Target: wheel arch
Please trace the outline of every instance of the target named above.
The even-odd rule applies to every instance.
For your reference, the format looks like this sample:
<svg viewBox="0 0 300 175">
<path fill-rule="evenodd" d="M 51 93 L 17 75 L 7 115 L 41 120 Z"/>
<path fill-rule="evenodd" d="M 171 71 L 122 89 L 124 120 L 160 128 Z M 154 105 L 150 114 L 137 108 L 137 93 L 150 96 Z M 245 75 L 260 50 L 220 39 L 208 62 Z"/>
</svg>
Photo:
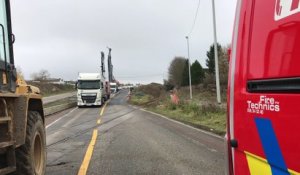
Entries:
<svg viewBox="0 0 300 175">
<path fill-rule="evenodd" d="M 28 108 L 27 112 L 30 111 L 36 111 L 41 115 L 44 125 L 45 123 L 45 118 L 44 113 L 42 100 L 40 99 L 30 98 L 28 102 Z"/>
<path fill-rule="evenodd" d="M 19 97 L 21 98 L 16 98 L 14 104 L 14 106 L 18 106 L 18 108 L 14 108 L 13 112 L 14 114 L 14 132 L 16 143 L 17 148 L 25 143 L 26 130 L 28 117 L 28 112 L 31 111 L 37 111 L 40 115 L 42 119 L 44 126 L 45 124 L 45 119 L 42 100 L 41 98 L 32 98 L 24 96 Z"/>
</svg>

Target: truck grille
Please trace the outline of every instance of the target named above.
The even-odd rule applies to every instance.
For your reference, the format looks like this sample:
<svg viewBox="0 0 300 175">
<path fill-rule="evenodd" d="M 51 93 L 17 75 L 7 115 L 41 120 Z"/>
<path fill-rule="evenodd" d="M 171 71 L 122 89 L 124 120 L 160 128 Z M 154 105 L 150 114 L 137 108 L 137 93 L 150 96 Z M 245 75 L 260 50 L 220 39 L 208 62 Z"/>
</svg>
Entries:
<svg viewBox="0 0 300 175">
<path fill-rule="evenodd" d="M 96 97 L 97 96 L 82 96 L 82 101 L 86 103 L 95 103 Z"/>
</svg>

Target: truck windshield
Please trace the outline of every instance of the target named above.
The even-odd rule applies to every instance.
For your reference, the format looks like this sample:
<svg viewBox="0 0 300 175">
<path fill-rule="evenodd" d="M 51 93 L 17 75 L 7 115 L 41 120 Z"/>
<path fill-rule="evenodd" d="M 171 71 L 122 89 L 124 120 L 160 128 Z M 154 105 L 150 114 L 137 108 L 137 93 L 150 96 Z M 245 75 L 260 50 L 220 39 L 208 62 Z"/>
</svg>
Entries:
<svg viewBox="0 0 300 175">
<path fill-rule="evenodd" d="M 100 89 L 100 81 L 98 80 L 88 81 L 84 81 L 80 80 L 82 81 L 78 81 L 78 89 Z"/>
</svg>

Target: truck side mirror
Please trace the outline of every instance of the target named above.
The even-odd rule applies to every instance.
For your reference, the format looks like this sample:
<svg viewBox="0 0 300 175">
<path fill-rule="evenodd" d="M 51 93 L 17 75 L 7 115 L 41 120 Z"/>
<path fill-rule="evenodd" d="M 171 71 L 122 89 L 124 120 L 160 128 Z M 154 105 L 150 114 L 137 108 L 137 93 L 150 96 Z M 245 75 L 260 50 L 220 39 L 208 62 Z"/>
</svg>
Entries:
<svg viewBox="0 0 300 175">
<path fill-rule="evenodd" d="M 77 89 L 78 83 L 77 81 L 75 84 L 75 89 Z"/>
</svg>

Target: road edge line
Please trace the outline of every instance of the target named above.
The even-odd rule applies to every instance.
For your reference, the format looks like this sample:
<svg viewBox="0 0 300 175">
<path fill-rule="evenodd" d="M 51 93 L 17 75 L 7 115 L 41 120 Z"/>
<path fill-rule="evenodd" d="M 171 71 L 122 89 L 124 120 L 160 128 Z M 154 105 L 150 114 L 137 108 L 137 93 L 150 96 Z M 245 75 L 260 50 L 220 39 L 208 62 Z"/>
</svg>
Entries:
<svg viewBox="0 0 300 175">
<path fill-rule="evenodd" d="M 201 129 L 197 128 L 194 127 L 178 121 L 167 117 L 163 115 L 150 111 L 147 110 L 143 108 L 139 108 L 139 110 L 150 113 L 154 115 L 158 116 L 170 121 L 181 125 L 192 129 L 196 130 L 205 134 L 216 138 L 224 141 L 224 138 L 220 136 L 209 132 Z"/>
</svg>

